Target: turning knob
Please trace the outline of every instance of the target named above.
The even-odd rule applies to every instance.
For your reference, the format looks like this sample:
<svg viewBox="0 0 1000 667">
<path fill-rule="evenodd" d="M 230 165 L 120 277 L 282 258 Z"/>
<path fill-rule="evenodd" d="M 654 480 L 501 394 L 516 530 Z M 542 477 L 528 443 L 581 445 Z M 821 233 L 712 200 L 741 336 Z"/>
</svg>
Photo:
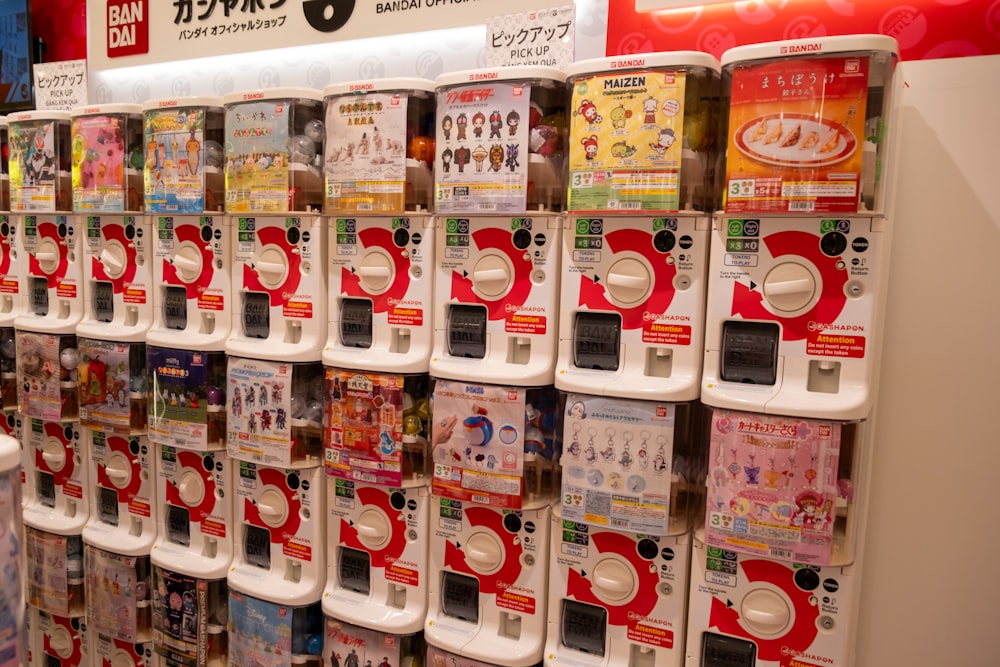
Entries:
<svg viewBox="0 0 1000 667">
<path fill-rule="evenodd" d="M 635 588 L 635 580 L 631 569 L 624 563 L 616 558 L 606 558 L 598 563 L 594 568 L 592 575 L 593 584 L 601 596 L 612 601 L 619 602 L 627 599 L 632 595 Z"/>
<path fill-rule="evenodd" d="M 764 280 L 763 291 L 765 297 L 774 309 L 784 312 L 794 312 L 805 308 L 813 299 L 816 289 L 816 282 L 814 277 L 807 267 L 794 262 L 786 262 L 775 266 L 768 273 Z"/>
<path fill-rule="evenodd" d="M 391 532 L 391 525 L 387 517 L 381 510 L 369 509 L 362 512 L 357 523 L 357 529 L 359 538 L 365 546 L 371 549 L 381 548 L 387 542 Z"/>
<path fill-rule="evenodd" d="M 757 589 L 744 596 L 741 607 L 741 616 L 747 627 L 760 636 L 773 636 L 782 632 L 788 625 L 791 618 L 791 612 L 785 600 L 775 592 L 763 589 Z"/>
<path fill-rule="evenodd" d="M 178 493 L 181 500 L 187 507 L 196 507 L 201 503 L 205 495 L 205 486 L 201 477 L 189 470 L 183 473 L 178 484 Z"/>
<path fill-rule="evenodd" d="M 287 260 L 285 255 L 277 246 L 269 245 L 262 250 L 254 263 L 254 267 L 258 274 L 260 280 L 266 288 L 273 289 L 279 287 L 285 280 L 287 273 Z"/>
<path fill-rule="evenodd" d="M 479 292 L 488 297 L 498 297 L 507 291 L 511 281 L 511 270 L 508 264 L 502 257 L 492 253 L 484 255 L 476 264 L 472 276 L 475 286 Z"/>
<path fill-rule="evenodd" d="M 389 257 L 382 252 L 372 251 L 366 253 L 358 269 L 358 273 L 363 287 L 368 293 L 378 293 L 384 290 L 389 286 L 393 273 L 393 267 Z"/>
<path fill-rule="evenodd" d="M 477 532 L 470 536 L 465 546 L 465 554 L 471 566 L 477 571 L 484 574 L 493 572 L 499 567 L 503 559 L 503 548 L 496 536 L 491 533 Z"/>
<path fill-rule="evenodd" d="M 282 525 L 285 521 L 288 515 L 288 505 L 286 499 L 280 492 L 273 488 L 269 488 L 262 493 L 257 503 L 258 509 L 262 520 L 270 526 L 275 527 Z"/>
<path fill-rule="evenodd" d="M 200 276 L 202 268 L 202 256 L 198 248 L 193 243 L 187 242 L 183 244 L 175 255 L 172 262 L 180 278 L 185 282 L 191 282 Z"/>
<path fill-rule="evenodd" d="M 652 282 L 649 270 L 645 263 L 635 258 L 626 258 L 616 261 L 607 274 L 607 290 L 615 300 L 623 304 L 633 304 L 643 301 L 646 297 Z"/>
<path fill-rule="evenodd" d="M 105 466 L 105 472 L 111 483 L 120 489 L 126 487 L 131 479 L 132 471 L 131 463 L 126 456 L 118 452 L 114 452 L 109 458 Z"/>
</svg>

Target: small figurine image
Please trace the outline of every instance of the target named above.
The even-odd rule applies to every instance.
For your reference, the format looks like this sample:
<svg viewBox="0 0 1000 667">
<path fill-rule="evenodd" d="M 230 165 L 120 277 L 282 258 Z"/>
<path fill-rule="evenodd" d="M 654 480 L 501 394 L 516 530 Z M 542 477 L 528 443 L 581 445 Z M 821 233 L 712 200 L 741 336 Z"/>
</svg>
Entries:
<svg viewBox="0 0 1000 667">
<path fill-rule="evenodd" d="M 463 140 L 467 139 L 468 116 L 464 112 L 458 115 L 456 119 L 457 140 Z"/>
<path fill-rule="evenodd" d="M 458 173 L 464 173 L 464 168 L 471 160 L 471 150 L 464 146 L 462 146 L 455 150 L 454 155 L 454 161 L 458 168 Z"/>
<path fill-rule="evenodd" d="M 445 115 L 442 119 L 441 124 L 443 133 L 444 133 L 445 140 L 449 140 L 451 137 L 451 132 L 453 125 L 453 118 L 449 115 Z"/>
<path fill-rule="evenodd" d="M 574 115 L 581 115 L 590 124 L 602 123 L 603 117 L 598 112 L 597 106 L 591 100 L 582 100 Z"/>
<path fill-rule="evenodd" d="M 488 155 L 487 151 L 481 144 L 472 151 L 472 157 L 476 165 L 476 172 L 482 172 L 483 165 Z"/>
<path fill-rule="evenodd" d="M 518 144 L 508 144 L 506 151 L 507 158 L 505 164 L 513 174 L 519 166 L 518 156 L 519 148 Z"/>
<path fill-rule="evenodd" d="M 503 120 L 499 110 L 494 110 L 489 117 L 490 131 L 489 138 L 501 138 L 501 130 L 503 126 Z"/>
<path fill-rule="evenodd" d="M 485 116 L 482 112 L 478 112 L 472 117 L 473 133 L 476 138 L 481 138 L 486 120 Z"/>
<path fill-rule="evenodd" d="M 659 105 L 657 99 L 649 98 L 643 102 L 644 124 L 649 125 L 655 124 L 656 120 L 656 112 Z"/>
<path fill-rule="evenodd" d="M 507 114 L 506 121 L 508 128 L 509 136 L 515 136 L 520 122 L 520 115 L 516 110 L 512 110 Z"/>
<path fill-rule="evenodd" d="M 444 173 L 449 173 L 451 164 L 453 157 L 453 153 L 450 148 L 446 148 L 442 153 L 441 158 L 442 162 L 442 166 Z"/>
<path fill-rule="evenodd" d="M 587 160 L 595 160 L 598 150 L 598 139 L 596 135 L 592 135 L 582 139 L 581 142 L 585 149 L 585 156 Z"/>
<path fill-rule="evenodd" d="M 667 128 L 659 131 L 657 143 L 651 143 L 650 146 L 657 154 L 662 155 L 673 145 L 676 139 L 673 129 Z"/>
<path fill-rule="evenodd" d="M 632 112 L 626 109 L 623 105 L 620 105 L 611 110 L 610 117 L 613 128 L 617 130 L 624 129 L 626 125 L 626 121 L 632 116 Z"/>
<path fill-rule="evenodd" d="M 502 167 L 504 158 L 504 152 L 503 147 L 499 144 L 494 144 L 491 148 L 489 153 L 490 169 L 495 172 L 499 172 Z"/>
</svg>

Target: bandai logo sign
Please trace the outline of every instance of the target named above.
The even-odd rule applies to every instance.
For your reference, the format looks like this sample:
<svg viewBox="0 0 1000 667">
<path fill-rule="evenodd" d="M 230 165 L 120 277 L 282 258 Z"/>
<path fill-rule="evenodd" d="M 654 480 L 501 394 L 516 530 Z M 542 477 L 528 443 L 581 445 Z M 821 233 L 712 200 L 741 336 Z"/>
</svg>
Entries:
<svg viewBox="0 0 1000 667">
<path fill-rule="evenodd" d="M 148 0 L 107 0 L 107 58 L 114 58 L 149 53 Z"/>
</svg>

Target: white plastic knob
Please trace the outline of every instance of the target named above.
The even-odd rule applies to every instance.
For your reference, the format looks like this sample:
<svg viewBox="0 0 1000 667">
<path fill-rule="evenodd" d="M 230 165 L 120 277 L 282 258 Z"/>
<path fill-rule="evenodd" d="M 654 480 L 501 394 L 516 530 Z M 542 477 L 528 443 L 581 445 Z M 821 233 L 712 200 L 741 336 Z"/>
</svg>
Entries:
<svg viewBox="0 0 1000 667">
<path fill-rule="evenodd" d="M 105 466 L 105 471 L 110 481 L 119 489 L 126 487 L 131 479 L 132 471 L 131 462 L 121 453 L 115 452 L 109 458 Z"/>
<path fill-rule="evenodd" d="M 180 277 L 185 282 L 191 282 L 200 275 L 202 268 L 202 257 L 197 247 L 190 243 L 184 243 L 175 255 L 172 262 Z"/>
<path fill-rule="evenodd" d="M 391 525 L 387 517 L 381 510 L 369 509 L 362 512 L 357 521 L 357 527 L 359 538 L 365 546 L 371 549 L 378 549 L 386 543 L 391 533 Z"/>
<path fill-rule="evenodd" d="M 196 507 L 201 503 L 205 495 L 205 486 L 201 477 L 188 469 L 182 475 L 178 485 L 178 493 L 181 500 L 187 507 Z"/>
<path fill-rule="evenodd" d="M 504 550 L 497 537 L 491 533 L 481 532 L 475 532 L 467 541 L 464 550 L 470 565 L 477 571 L 481 573 L 491 573 L 499 567 L 503 560 Z"/>
<path fill-rule="evenodd" d="M 41 445 L 42 457 L 49 469 L 56 472 L 61 471 L 67 460 L 66 450 L 62 442 L 55 438 L 46 438 Z"/>
<path fill-rule="evenodd" d="M 592 573 L 592 582 L 599 595 L 611 601 L 619 602 L 628 599 L 633 593 L 635 589 L 635 580 L 632 570 L 627 565 L 617 558 L 605 558 L 596 564 Z"/>
<path fill-rule="evenodd" d="M 618 302 L 624 304 L 633 304 L 641 302 L 646 298 L 652 283 L 651 276 L 648 266 L 638 258 L 626 257 L 616 262 L 609 270 L 606 280 L 608 292 Z"/>
<path fill-rule="evenodd" d="M 499 297 L 507 291 L 511 282 L 511 269 L 507 262 L 501 257 L 492 253 L 483 256 L 476 264 L 472 274 L 473 281 L 478 291 L 488 297 Z"/>
<path fill-rule="evenodd" d="M 263 492 L 258 500 L 257 505 L 261 518 L 264 522 L 270 526 L 275 527 L 282 525 L 285 521 L 288 515 L 288 505 L 286 499 L 280 492 L 273 488 L 269 488 Z"/>
<path fill-rule="evenodd" d="M 786 262 L 777 265 L 770 270 L 764 280 L 763 291 L 765 297 L 772 307 L 779 311 L 786 312 L 794 312 L 805 308 L 813 299 L 816 289 L 816 280 L 807 267 L 795 262 Z"/>
<path fill-rule="evenodd" d="M 53 273 L 57 270 L 60 257 L 59 249 L 56 241 L 50 238 L 44 238 L 39 241 L 35 254 L 34 254 L 37 261 L 42 272 L 48 275 Z"/>
<path fill-rule="evenodd" d="M 758 636 L 774 636 L 783 632 L 788 626 L 791 616 L 791 612 L 785 600 L 776 592 L 765 589 L 757 589 L 752 591 L 743 598 L 740 611 L 744 624 Z"/>
<path fill-rule="evenodd" d="M 116 278 L 120 277 L 126 268 L 127 260 L 127 254 L 120 242 L 114 241 L 110 241 L 100 253 L 99 260 L 110 278 Z"/>
<path fill-rule="evenodd" d="M 263 249 L 254 263 L 254 267 L 257 272 L 261 282 L 268 288 L 275 288 L 283 283 L 286 275 L 288 266 L 287 259 L 283 252 L 278 248 L 274 246 L 268 246 Z"/>
<path fill-rule="evenodd" d="M 57 653 L 60 658 L 69 658 L 72 654 L 74 645 L 73 638 L 69 631 L 64 626 L 55 626 L 49 635 L 49 642 L 51 649 Z"/>
<path fill-rule="evenodd" d="M 363 288 L 370 293 L 377 293 L 385 290 L 388 286 L 392 277 L 393 269 L 390 259 L 384 253 L 376 251 L 366 253 L 358 269 Z"/>
</svg>

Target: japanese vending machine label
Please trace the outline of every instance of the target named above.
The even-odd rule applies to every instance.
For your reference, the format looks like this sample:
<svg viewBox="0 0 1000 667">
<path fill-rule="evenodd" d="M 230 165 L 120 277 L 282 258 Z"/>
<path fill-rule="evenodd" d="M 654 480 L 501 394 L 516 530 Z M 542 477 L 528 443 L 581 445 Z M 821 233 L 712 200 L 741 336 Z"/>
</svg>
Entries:
<svg viewBox="0 0 1000 667">
<path fill-rule="evenodd" d="M 830 57 L 785 60 L 736 67 L 733 73 L 726 166 L 726 212 L 857 212 L 859 197 L 868 88 L 868 59 L 861 57 Z"/>
<path fill-rule="evenodd" d="M 711 428 L 705 541 L 709 545 L 749 554 L 808 564 L 827 565 L 831 557 L 838 487 L 838 468 L 841 428 L 840 423 L 727 411 L 715 411 Z"/>
<path fill-rule="evenodd" d="M 326 212 L 347 214 L 370 213 L 374 211 L 400 211 L 405 208 L 407 99 L 404 95 L 371 94 L 362 96 L 350 95 L 330 100 L 326 105 L 326 146 L 325 150 Z"/>
<path fill-rule="evenodd" d="M 85 561 L 86 566 L 87 622 L 100 634 L 130 642 L 138 641 L 139 621 L 139 606 L 148 605 L 148 578 L 138 576 L 137 567 L 141 558 L 112 553 L 87 545 Z"/>
<path fill-rule="evenodd" d="M 192 667 L 206 664 L 205 656 L 208 640 L 208 581 L 156 567 L 153 573 L 153 642 L 155 652 L 172 663 Z"/>
<path fill-rule="evenodd" d="M 131 415 L 130 380 L 134 371 L 130 366 L 131 344 L 109 341 L 80 338 L 78 342 L 78 389 L 81 421 L 90 426 L 114 426 L 129 427 Z"/>
<path fill-rule="evenodd" d="M 293 613 L 305 613 L 287 606 L 280 605 L 230 591 L 229 606 L 229 665 L 265 665 L 273 667 L 292 665 L 292 621 Z"/>
<path fill-rule="evenodd" d="M 528 173 L 528 122 L 530 86 L 526 85 L 484 82 L 450 89 L 438 94 L 435 167 L 436 183 L 436 212 L 443 214 L 509 213 L 523 212 L 526 208 Z"/>
<path fill-rule="evenodd" d="M 575 30 L 575 6 L 571 3 L 541 10 L 535 9 L 528 11 L 491 17 L 487 24 L 486 53 L 486 67 L 519 66 L 545 66 L 563 69 L 574 61 Z"/>
<path fill-rule="evenodd" d="M 679 208 L 679 187 L 684 133 L 689 129 L 685 126 L 685 71 L 650 71 L 636 73 L 610 73 L 577 80 L 572 91 L 572 113 L 570 133 L 569 209 L 576 211 L 675 211 Z"/>
<path fill-rule="evenodd" d="M 25 602 L 23 593 L 24 579 L 24 569 L 21 543 L 23 535 L 20 520 L 21 487 L 18 467 L 0 472 L 0 560 L 4 563 L 3 570 L 0 574 L 0 667 L 16 667 L 23 664 L 24 655 L 19 649 L 21 638 L 19 621 Z"/>
<path fill-rule="evenodd" d="M 627 532 L 660 535 L 667 535 L 669 518 L 675 410 L 672 404 L 570 394 L 567 398 L 567 409 L 564 430 L 562 493 L 562 516 L 566 520 Z"/>
<path fill-rule="evenodd" d="M 82 212 L 121 212 L 126 210 L 125 181 L 126 155 L 124 117 L 120 115 L 94 115 L 75 118 L 72 124 L 72 186 L 74 210 Z"/>
<path fill-rule="evenodd" d="M 289 210 L 289 186 L 290 182 L 289 153 L 290 104 L 286 101 L 241 103 L 227 108 L 225 126 L 230 135 L 226 137 L 226 209 L 228 213 L 279 213 Z"/>
<path fill-rule="evenodd" d="M 148 347 L 148 369 L 152 380 L 151 405 L 148 416 L 149 440 L 154 443 L 186 448 L 205 449 L 208 444 L 208 357 L 207 353 Z"/>
<path fill-rule="evenodd" d="M 291 393 L 292 365 L 231 357 L 229 361 L 227 396 L 230 397 L 231 407 L 228 417 L 228 454 L 234 458 L 266 465 L 286 467 L 291 464 Z"/>
<path fill-rule="evenodd" d="M 53 121 L 11 123 L 9 129 L 9 174 L 11 210 L 19 212 L 51 212 L 57 210 L 57 194 L 56 181 L 60 168 L 56 146 L 56 127 Z"/>
<path fill-rule="evenodd" d="M 144 126 L 144 162 L 145 210 L 150 213 L 199 213 L 206 210 L 214 210 L 218 203 L 205 201 L 205 189 L 204 155 L 206 114 L 204 109 L 197 108 L 167 109 L 146 111 Z"/>
<path fill-rule="evenodd" d="M 400 375 L 371 374 L 327 368 L 326 373 L 327 397 L 325 408 L 328 414 L 325 459 L 326 471 L 336 477 L 385 486 L 400 486 L 402 477 L 401 470 L 404 377 Z"/>
<path fill-rule="evenodd" d="M 78 591 L 81 599 L 72 600 L 70 580 L 70 567 L 74 569 L 76 578 L 82 577 L 82 553 L 78 542 L 71 542 L 67 537 L 29 528 L 26 532 L 26 560 L 28 567 L 27 588 L 28 604 L 48 613 L 60 616 L 68 616 L 72 610 L 82 614 L 83 591 L 81 586 L 74 586 L 73 590 Z"/>
<path fill-rule="evenodd" d="M 344 665 L 344 667 L 401 667 L 401 650 L 402 642 L 399 636 L 340 622 L 334 618 L 326 615 L 323 654 L 329 658 L 332 665 Z"/>
<path fill-rule="evenodd" d="M 520 509 L 523 481 L 525 392 L 523 388 L 481 385 L 439 380 L 435 385 L 432 403 L 434 407 L 432 430 L 433 462 L 432 494 L 448 498 L 502 508 Z"/>
<path fill-rule="evenodd" d="M 58 422 L 62 417 L 62 377 L 70 372 L 62 368 L 60 361 L 60 336 L 56 335 L 18 331 L 16 335 L 18 360 L 17 364 L 19 405 L 23 416 Z"/>
</svg>

